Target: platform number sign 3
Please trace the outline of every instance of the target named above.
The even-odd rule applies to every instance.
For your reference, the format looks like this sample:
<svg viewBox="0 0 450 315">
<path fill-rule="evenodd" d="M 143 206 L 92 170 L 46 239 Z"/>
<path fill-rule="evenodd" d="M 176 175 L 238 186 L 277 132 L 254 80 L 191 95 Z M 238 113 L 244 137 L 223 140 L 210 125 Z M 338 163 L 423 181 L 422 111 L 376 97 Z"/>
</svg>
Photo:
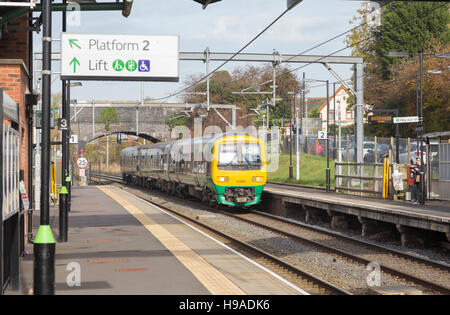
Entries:
<svg viewBox="0 0 450 315">
<path fill-rule="evenodd" d="M 318 139 L 321 140 L 325 140 L 327 137 L 327 133 L 324 131 L 319 131 L 318 134 Z"/>
<path fill-rule="evenodd" d="M 68 130 L 68 126 L 67 119 L 61 119 L 63 118 L 59 119 L 58 120 L 58 129 L 61 130 Z"/>
<path fill-rule="evenodd" d="M 84 169 L 87 168 L 88 164 L 88 160 L 86 158 L 82 157 L 80 157 L 77 161 L 77 165 L 80 169 Z"/>
</svg>

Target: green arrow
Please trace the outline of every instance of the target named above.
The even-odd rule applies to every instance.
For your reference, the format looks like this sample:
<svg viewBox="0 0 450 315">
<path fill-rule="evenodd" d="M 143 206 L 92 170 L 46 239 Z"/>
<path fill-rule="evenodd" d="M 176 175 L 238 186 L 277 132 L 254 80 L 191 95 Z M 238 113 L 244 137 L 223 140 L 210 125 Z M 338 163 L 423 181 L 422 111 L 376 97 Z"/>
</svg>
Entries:
<svg viewBox="0 0 450 315">
<path fill-rule="evenodd" d="M 76 73 L 76 68 L 77 64 L 79 67 L 80 63 L 76 57 L 74 57 L 70 63 L 71 66 L 73 64 L 74 69 L 74 73 Z"/>
<path fill-rule="evenodd" d="M 69 43 L 72 49 L 74 45 L 75 46 L 79 48 L 80 50 L 81 48 L 76 42 L 79 40 L 77 39 L 69 39 Z"/>
</svg>

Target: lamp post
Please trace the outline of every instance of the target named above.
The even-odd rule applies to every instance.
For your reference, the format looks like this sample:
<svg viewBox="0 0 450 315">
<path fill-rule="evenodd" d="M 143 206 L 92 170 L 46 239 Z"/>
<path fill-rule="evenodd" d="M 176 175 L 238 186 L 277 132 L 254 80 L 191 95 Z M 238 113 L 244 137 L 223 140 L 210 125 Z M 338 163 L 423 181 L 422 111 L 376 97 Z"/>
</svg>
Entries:
<svg viewBox="0 0 450 315">
<path fill-rule="evenodd" d="M 425 178 L 423 158 L 423 139 L 425 124 L 424 126 L 423 107 L 423 56 L 433 56 L 437 58 L 450 58 L 450 54 L 446 53 L 426 53 L 426 54 L 421 51 L 420 53 L 400 52 L 387 52 L 387 57 L 404 57 L 419 56 L 419 69 L 420 83 L 417 83 L 418 76 L 416 72 L 416 110 L 419 115 L 419 104 L 420 106 L 420 114 L 417 131 L 418 143 L 418 152 L 422 162 L 421 164 L 420 177 L 421 196 L 420 201 L 421 205 L 425 205 L 425 201 L 424 180 Z M 434 70 L 426 73 L 434 74 L 438 74 L 443 72 Z M 420 86 L 420 93 L 417 93 L 417 88 L 419 84 Z"/>
<path fill-rule="evenodd" d="M 51 96 L 51 75 L 52 25 L 52 0 L 42 0 L 43 42 L 42 90 L 42 143 L 41 166 L 41 174 L 42 184 L 40 200 L 41 207 L 40 220 L 40 225 L 33 243 L 33 251 L 34 255 L 33 262 L 33 293 L 36 295 L 54 295 L 55 291 L 55 250 L 56 246 L 55 241 L 50 225 L 49 185 L 50 179 L 50 118 Z"/>
</svg>

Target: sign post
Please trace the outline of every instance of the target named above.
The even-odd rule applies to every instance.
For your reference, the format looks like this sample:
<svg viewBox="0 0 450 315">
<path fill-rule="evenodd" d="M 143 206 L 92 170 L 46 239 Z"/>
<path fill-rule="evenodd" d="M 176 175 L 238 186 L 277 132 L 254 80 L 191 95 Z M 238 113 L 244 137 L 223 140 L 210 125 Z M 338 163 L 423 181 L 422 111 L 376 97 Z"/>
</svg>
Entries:
<svg viewBox="0 0 450 315">
<path fill-rule="evenodd" d="M 52 10 L 53 6 L 51 0 L 42 0 L 43 42 L 42 90 L 42 131 L 41 180 L 42 184 L 41 191 L 41 198 L 40 202 L 41 206 L 40 225 L 33 243 L 34 262 L 33 283 L 33 291 L 34 295 L 54 295 L 55 291 L 55 240 L 50 225 L 49 185 L 50 181 L 49 175 L 50 171 L 50 129 L 51 95 L 51 63 L 52 37 Z"/>
<path fill-rule="evenodd" d="M 124 35 L 102 34 L 80 34 L 62 33 L 61 40 L 62 51 L 61 60 L 61 80 L 106 80 L 129 81 L 156 81 L 179 82 L 179 37 L 170 35 Z"/>
</svg>

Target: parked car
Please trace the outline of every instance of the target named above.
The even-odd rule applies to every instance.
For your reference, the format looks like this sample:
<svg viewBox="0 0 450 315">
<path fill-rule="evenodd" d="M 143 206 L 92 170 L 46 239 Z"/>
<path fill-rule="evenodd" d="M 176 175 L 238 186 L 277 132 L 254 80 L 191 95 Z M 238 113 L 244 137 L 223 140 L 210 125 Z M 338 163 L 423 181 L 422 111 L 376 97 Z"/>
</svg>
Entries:
<svg viewBox="0 0 450 315">
<path fill-rule="evenodd" d="M 409 155 L 410 159 L 408 162 L 408 150 L 405 148 L 402 152 L 402 149 L 399 156 L 399 162 L 402 164 L 415 164 L 418 150 L 417 147 L 417 142 L 411 142 L 410 147 L 410 153 Z M 426 148 L 426 144 L 424 143 L 423 142 L 422 160 L 425 165 L 427 162 Z M 431 153 L 432 160 L 436 158 L 438 155 L 437 146 L 432 146 L 433 149 Z M 419 151 L 419 155 L 420 157 L 420 153 Z M 419 150 L 420 152 L 420 147 Z"/>
<path fill-rule="evenodd" d="M 385 157 L 389 155 L 389 145 L 385 144 L 378 144 L 377 147 L 377 162 L 382 162 Z M 369 149 L 367 153 L 364 156 L 364 162 L 370 163 L 371 162 L 375 162 L 375 150 L 373 149 Z"/>
</svg>

